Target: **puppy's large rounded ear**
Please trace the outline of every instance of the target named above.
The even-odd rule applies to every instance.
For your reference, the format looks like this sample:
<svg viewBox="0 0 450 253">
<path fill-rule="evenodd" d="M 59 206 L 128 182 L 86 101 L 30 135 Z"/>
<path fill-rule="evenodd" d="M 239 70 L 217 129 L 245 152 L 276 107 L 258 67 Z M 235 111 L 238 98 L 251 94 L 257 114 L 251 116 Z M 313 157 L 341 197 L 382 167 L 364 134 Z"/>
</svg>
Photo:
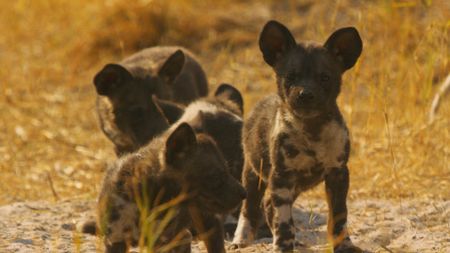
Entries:
<svg viewBox="0 0 450 253">
<path fill-rule="evenodd" d="M 214 96 L 217 97 L 223 98 L 227 100 L 231 101 L 237 105 L 242 113 L 243 113 L 243 99 L 241 94 L 238 89 L 236 89 L 233 85 L 223 83 L 216 90 Z"/>
<path fill-rule="evenodd" d="M 282 24 L 276 21 L 270 20 L 264 27 L 260 35 L 259 41 L 259 45 L 260 49 L 263 54 L 264 59 L 266 63 L 273 67 L 278 60 L 288 51 L 296 46 L 296 42 L 294 38 L 288 29 Z"/>
<path fill-rule="evenodd" d="M 158 73 L 158 75 L 166 81 L 169 82 L 173 82 L 175 79 L 180 73 L 184 65 L 185 61 L 185 56 L 183 52 L 179 49 L 171 55 L 167 59 L 160 69 Z"/>
<path fill-rule="evenodd" d="M 363 45 L 362 41 L 357 30 L 353 27 L 345 27 L 347 28 L 342 28 L 334 32 L 327 40 L 324 45 L 340 62 L 342 66 L 344 71 L 354 66 L 362 51 Z"/>
<path fill-rule="evenodd" d="M 96 90 L 99 95 L 103 95 L 107 96 L 113 94 L 116 89 L 128 81 L 132 79 L 132 76 L 130 72 L 122 66 L 117 64 L 107 64 L 101 71 L 96 74 L 93 80 Z"/>
<path fill-rule="evenodd" d="M 194 130 L 193 130 L 189 124 L 185 123 L 181 123 L 171 134 L 166 141 L 165 154 L 167 164 L 178 165 L 182 163 L 196 150 L 197 146 L 197 142 Z"/>
</svg>

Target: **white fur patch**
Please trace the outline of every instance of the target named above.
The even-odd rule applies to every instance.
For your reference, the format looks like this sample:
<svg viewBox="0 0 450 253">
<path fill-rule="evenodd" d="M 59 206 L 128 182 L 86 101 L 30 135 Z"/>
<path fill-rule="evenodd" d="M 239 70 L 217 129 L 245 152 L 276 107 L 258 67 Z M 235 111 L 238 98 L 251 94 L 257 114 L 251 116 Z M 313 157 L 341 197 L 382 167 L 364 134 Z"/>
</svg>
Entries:
<svg viewBox="0 0 450 253">
<path fill-rule="evenodd" d="M 254 235 L 251 228 L 250 222 L 247 218 L 243 216 L 242 212 L 241 211 L 239 218 L 238 223 L 233 240 L 233 244 L 236 244 L 240 246 L 245 246 L 250 244 L 254 239 Z"/>
<path fill-rule="evenodd" d="M 285 127 L 284 128 L 283 120 L 281 114 L 282 113 L 278 110 L 275 117 L 274 127 L 272 129 L 271 137 L 274 138 L 276 138 L 278 135 L 279 134 L 283 132 Z"/>
<path fill-rule="evenodd" d="M 290 199 L 292 200 L 294 193 L 291 189 L 285 188 L 276 188 L 274 189 L 273 190 L 273 194 L 274 194 L 281 198 L 286 199 Z"/>
<path fill-rule="evenodd" d="M 323 165 L 325 169 L 340 167 L 343 165 L 343 161 L 339 161 L 339 157 L 343 155 L 345 151 L 345 145 L 349 138 L 347 129 L 335 121 L 331 121 L 326 125 L 324 126 L 320 135 L 320 141 L 312 144 L 313 148 L 316 152 L 316 157 Z"/>
<path fill-rule="evenodd" d="M 304 134 L 302 122 L 296 119 L 289 113 L 278 109 L 271 135 L 273 139 L 283 133 L 288 135 L 288 138 L 284 144 L 289 144 L 296 148 L 300 153 L 294 157 L 289 157 L 284 149 L 282 151 L 285 166 L 289 169 L 302 171 L 302 173 L 311 173 L 310 170 L 317 162 L 320 162 L 326 170 L 338 167 L 342 167 L 344 161 L 339 161 L 339 157 L 343 155 L 345 151 L 345 146 L 349 138 L 349 134 L 347 130 L 344 126 L 333 120 L 324 125 L 320 134 L 320 139 L 317 143 L 312 141 Z M 308 149 L 312 150 L 316 153 L 315 158 L 302 152 Z M 290 129 L 287 125 L 289 124 L 293 126 Z"/>
<path fill-rule="evenodd" d="M 289 131 L 289 129 L 286 124 L 288 122 L 295 126 L 295 128 L 299 130 L 303 129 L 303 126 L 296 120 L 292 114 L 284 112 L 282 109 L 278 109 L 276 113 L 275 119 L 274 126 L 272 129 L 272 137 L 276 137 L 277 136 L 281 133 Z"/>
<path fill-rule="evenodd" d="M 191 103 L 186 109 L 184 113 L 180 119 L 179 118 L 179 122 L 188 122 L 192 120 L 197 116 L 200 111 L 204 113 L 211 113 L 213 114 L 218 112 L 219 110 L 220 109 L 216 106 L 205 101 L 198 101 Z"/>
<path fill-rule="evenodd" d="M 234 224 L 238 222 L 238 221 L 233 215 L 227 214 L 225 217 L 224 225 L 225 224 Z"/>
<path fill-rule="evenodd" d="M 243 119 L 239 116 L 234 114 L 227 110 L 221 108 L 209 102 L 200 100 L 201 101 L 196 101 L 188 105 L 180 119 L 171 126 L 170 129 L 173 130 L 179 125 L 183 122 L 189 123 L 193 120 L 201 113 L 207 114 L 207 113 L 211 114 L 215 114 L 220 112 L 224 112 L 235 117 L 237 121 L 238 120 L 240 121 Z"/>
<path fill-rule="evenodd" d="M 285 223 L 289 222 L 289 221 L 292 217 L 292 206 L 287 204 L 276 207 L 274 207 L 274 222 L 279 223 L 277 224 Z"/>
<path fill-rule="evenodd" d="M 289 136 L 284 144 L 289 144 L 295 147 L 300 153 L 294 157 L 289 157 L 284 149 L 281 150 L 284 158 L 284 163 L 288 170 L 299 170 L 304 171 L 301 173 L 310 173 L 309 169 L 314 165 L 315 161 L 312 157 L 301 153 L 306 148 L 310 146 L 310 142 L 307 136 L 303 132 L 303 124 L 297 120 L 289 113 L 283 112 L 282 110 L 278 110 L 276 116 L 273 130 L 272 131 L 272 137 L 275 138 L 279 135 L 283 133 L 287 134 Z M 293 128 L 288 127 L 287 124 L 291 124 Z"/>
</svg>

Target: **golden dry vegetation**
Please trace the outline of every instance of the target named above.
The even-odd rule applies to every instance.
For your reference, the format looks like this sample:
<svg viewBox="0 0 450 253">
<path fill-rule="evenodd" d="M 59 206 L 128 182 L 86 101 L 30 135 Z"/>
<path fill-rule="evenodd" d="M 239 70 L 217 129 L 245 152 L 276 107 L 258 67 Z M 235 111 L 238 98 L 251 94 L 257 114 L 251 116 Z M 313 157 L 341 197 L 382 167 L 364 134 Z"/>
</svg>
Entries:
<svg viewBox="0 0 450 253">
<path fill-rule="evenodd" d="M 263 60 L 257 46 L 258 33 L 268 19 L 276 19 L 286 24 L 293 32 L 297 40 L 311 40 L 324 41 L 331 32 L 342 26 L 356 26 L 364 40 L 364 50 L 358 64 L 345 75 L 339 103 L 352 133 L 351 176 L 351 198 L 413 198 L 450 199 L 450 97 L 444 99 L 435 122 L 428 123 L 428 111 L 435 91 L 450 71 L 450 4 L 443 0 L 362 1 L 352 0 L 330 1 L 282 1 L 118 0 L 99 1 L 17 0 L 13 1 L 0 1 L 0 151 L 0 205 L 17 201 L 43 199 L 48 200 L 75 197 L 94 198 L 106 163 L 115 159 L 111 144 L 102 134 L 98 126 L 95 109 L 95 92 L 91 81 L 94 74 L 105 64 L 119 59 L 142 48 L 155 45 L 183 45 L 197 53 L 207 72 L 212 87 L 222 82 L 234 83 L 244 94 L 246 113 L 250 110 L 257 100 L 275 89 L 273 73 Z M 322 194 L 322 188 L 310 194 Z"/>
</svg>

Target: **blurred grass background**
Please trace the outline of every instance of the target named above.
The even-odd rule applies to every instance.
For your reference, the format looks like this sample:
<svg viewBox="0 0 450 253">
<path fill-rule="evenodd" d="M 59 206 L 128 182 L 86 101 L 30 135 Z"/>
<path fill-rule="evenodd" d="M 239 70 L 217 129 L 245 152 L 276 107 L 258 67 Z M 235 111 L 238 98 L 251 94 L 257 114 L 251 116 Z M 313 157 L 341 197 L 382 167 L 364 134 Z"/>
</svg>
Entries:
<svg viewBox="0 0 450 253">
<path fill-rule="evenodd" d="M 257 46 L 257 40 L 260 29 L 270 19 L 276 19 L 287 25 L 298 40 L 314 40 L 323 42 L 335 29 L 345 26 L 356 26 L 364 41 L 363 53 L 357 65 L 345 75 L 339 103 L 352 133 L 352 152 L 350 161 L 351 179 L 350 198 L 417 198 L 450 199 L 450 97 L 444 99 L 435 122 L 427 124 L 428 112 L 433 96 L 439 85 L 450 71 L 450 2 L 443 0 L 361 1 L 355 0 L 321 1 L 306 0 L 302 1 L 172 0 L 114 0 L 102 1 L 18 0 L 13 1 L 0 1 L 0 164 L 0 204 L 29 200 L 54 200 L 76 196 L 95 198 L 106 162 L 114 159 L 112 146 L 99 130 L 95 109 L 95 92 L 91 81 L 94 74 L 106 63 L 116 61 L 142 48 L 157 45 L 183 45 L 196 53 L 208 74 L 211 88 L 224 81 L 233 84 L 243 92 L 246 112 L 263 96 L 275 90 L 275 78 L 269 67 L 264 63 Z M 323 194 L 322 186 L 308 195 L 314 196 Z"/>
</svg>

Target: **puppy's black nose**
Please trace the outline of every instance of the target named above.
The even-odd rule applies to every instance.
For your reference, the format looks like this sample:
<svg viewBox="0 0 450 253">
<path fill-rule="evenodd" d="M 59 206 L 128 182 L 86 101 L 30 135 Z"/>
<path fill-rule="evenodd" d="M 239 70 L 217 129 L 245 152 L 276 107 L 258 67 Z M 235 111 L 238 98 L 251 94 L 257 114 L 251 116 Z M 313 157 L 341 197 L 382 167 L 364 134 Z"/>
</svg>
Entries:
<svg viewBox="0 0 450 253">
<path fill-rule="evenodd" d="M 298 97 L 299 100 L 309 101 L 314 99 L 314 94 L 311 92 L 307 90 L 303 90 L 299 92 Z"/>
<path fill-rule="evenodd" d="M 306 105 L 311 103 L 314 99 L 314 95 L 311 91 L 305 90 L 300 90 L 297 96 L 297 101 L 296 101 L 298 105 Z"/>
</svg>

